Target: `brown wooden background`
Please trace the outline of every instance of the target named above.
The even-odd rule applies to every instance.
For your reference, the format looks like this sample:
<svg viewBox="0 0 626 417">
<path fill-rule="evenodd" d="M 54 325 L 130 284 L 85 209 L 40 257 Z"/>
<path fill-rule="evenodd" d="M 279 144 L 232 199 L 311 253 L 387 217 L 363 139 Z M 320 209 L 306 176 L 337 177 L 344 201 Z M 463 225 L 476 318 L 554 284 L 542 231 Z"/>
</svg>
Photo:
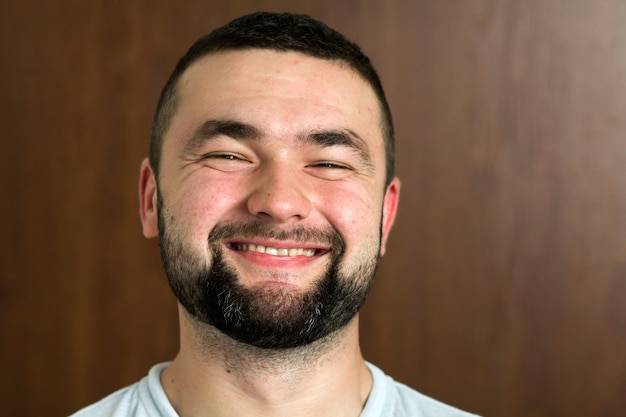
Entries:
<svg viewBox="0 0 626 417">
<path fill-rule="evenodd" d="M 487 416 L 528 417 L 625 416 L 626 400 L 626 2 L 618 0 L 459 0 L 299 1 L 164 1 L 6 0 L 0 3 L 0 228 L 0 308 L 2 377 L 0 383 L 2 416 L 63 416 L 144 375 L 153 363 L 171 358 L 178 347 L 175 304 L 161 271 L 155 242 L 142 239 L 137 212 L 136 183 L 140 159 L 146 154 L 149 127 L 158 92 L 178 57 L 196 37 L 240 14 L 258 9 L 300 11 L 319 17 L 360 43 L 377 64 L 395 115 L 398 140 L 398 164 L 404 187 L 399 218 L 374 291 L 362 316 L 363 346 L 366 356 L 395 377 L 434 397 Z"/>
</svg>

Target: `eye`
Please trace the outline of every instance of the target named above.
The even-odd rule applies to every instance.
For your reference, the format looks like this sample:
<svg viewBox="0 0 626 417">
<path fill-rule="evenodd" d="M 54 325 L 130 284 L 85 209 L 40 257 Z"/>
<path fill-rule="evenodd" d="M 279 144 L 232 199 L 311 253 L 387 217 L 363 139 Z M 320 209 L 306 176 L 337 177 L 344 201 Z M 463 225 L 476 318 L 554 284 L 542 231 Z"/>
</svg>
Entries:
<svg viewBox="0 0 626 417">
<path fill-rule="evenodd" d="M 321 162 L 314 165 L 315 166 L 321 168 L 340 169 L 349 169 L 348 167 L 342 164 L 340 164 L 332 162 Z"/>
<path fill-rule="evenodd" d="M 351 174 L 354 170 L 351 166 L 344 163 L 340 163 L 335 161 L 320 161 L 308 165 L 307 167 L 310 173 L 314 176 L 321 179 L 328 180 L 339 180 L 345 178 Z"/>
<path fill-rule="evenodd" d="M 202 159 L 210 159 L 227 160 L 232 161 L 241 160 L 243 159 L 238 156 L 233 154 L 223 153 L 210 153 L 212 154 L 203 155 Z"/>
<path fill-rule="evenodd" d="M 201 156 L 199 162 L 200 162 L 211 168 L 222 171 L 237 171 L 247 169 L 252 165 L 251 161 L 241 154 L 229 152 L 211 152 Z"/>
</svg>

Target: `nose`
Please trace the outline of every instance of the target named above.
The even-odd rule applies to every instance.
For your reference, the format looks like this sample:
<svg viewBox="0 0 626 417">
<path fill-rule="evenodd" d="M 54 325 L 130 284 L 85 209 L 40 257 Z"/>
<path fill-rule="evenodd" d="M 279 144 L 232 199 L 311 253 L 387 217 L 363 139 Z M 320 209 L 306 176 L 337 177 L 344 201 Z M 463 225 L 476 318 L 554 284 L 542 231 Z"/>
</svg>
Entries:
<svg viewBox="0 0 626 417">
<path fill-rule="evenodd" d="M 254 216 L 280 223 L 293 223 L 308 217 L 311 211 L 311 203 L 304 186 L 297 173 L 291 172 L 283 167 L 275 166 L 258 173 L 247 201 L 248 210 Z"/>
</svg>

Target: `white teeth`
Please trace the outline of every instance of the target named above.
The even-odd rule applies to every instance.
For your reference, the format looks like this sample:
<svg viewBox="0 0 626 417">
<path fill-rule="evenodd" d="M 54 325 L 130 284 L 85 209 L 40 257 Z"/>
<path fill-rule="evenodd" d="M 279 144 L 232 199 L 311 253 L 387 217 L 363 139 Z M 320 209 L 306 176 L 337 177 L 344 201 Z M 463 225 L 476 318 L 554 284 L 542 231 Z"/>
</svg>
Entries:
<svg viewBox="0 0 626 417">
<path fill-rule="evenodd" d="M 293 248 L 279 248 L 267 247 L 262 245 L 248 244 L 237 244 L 236 249 L 240 251 L 252 251 L 282 257 L 287 257 L 304 256 L 311 257 L 315 255 L 315 249 Z"/>
</svg>

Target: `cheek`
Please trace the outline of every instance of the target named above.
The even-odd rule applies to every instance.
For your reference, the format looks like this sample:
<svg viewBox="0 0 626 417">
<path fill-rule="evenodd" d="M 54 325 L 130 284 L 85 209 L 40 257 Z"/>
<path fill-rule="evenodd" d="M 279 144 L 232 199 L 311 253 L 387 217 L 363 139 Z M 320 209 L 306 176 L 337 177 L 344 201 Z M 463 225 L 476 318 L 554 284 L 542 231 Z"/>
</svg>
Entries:
<svg viewBox="0 0 626 417">
<path fill-rule="evenodd" d="M 190 238 L 205 241 L 209 233 L 216 223 L 222 221 L 230 214 L 234 212 L 241 202 L 240 198 L 233 190 L 240 190 L 241 186 L 230 181 L 200 178 L 197 180 L 191 181 L 178 188 L 171 203 L 167 202 L 169 209 L 175 211 L 171 214 L 175 216 L 180 227 L 185 229 Z"/>
<path fill-rule="evenodd" d="M 318 207 L 324 216 L 339 232 L 346 241 L 353 240 L 378 238 L 380 226 L 381 210 L 381 204 L 372 193 L 364 188 L 353 188 L 348 189 L 340 188 L 331 190 L 327 192 Z"/>
</svg>

